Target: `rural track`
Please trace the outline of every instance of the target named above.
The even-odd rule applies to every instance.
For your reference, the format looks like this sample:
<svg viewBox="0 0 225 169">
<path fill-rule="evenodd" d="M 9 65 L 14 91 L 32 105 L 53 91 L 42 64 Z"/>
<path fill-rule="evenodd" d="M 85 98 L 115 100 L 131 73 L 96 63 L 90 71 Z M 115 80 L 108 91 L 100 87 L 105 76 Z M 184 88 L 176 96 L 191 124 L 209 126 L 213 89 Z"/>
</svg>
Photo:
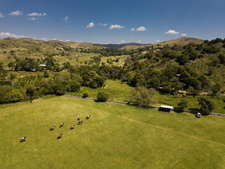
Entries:
<svg viewBox="0 0 225 169">
<path fill-rule="evenodd" d="M 94 109 L 99 111 L 102 112 L 109 114 L 113 116 L 116 116 L 122 119 L 129 120 L 129 121 L 137 123 L 142 124 L 153 127 L 154 128 L 158 129 L 179 135 L 191 138 L 205 142 L 206 142 L 218 145 L 225 147 L 225 144 L 216 142 L 202 138 L 195 136 L 187 134 L 181 132 L 175 131 L 171 129 L 155 125 L 147 123 L 133 119 L 123 116 L 122 116 L 115 114 L 105 111 L 95 108 L 88 107 L 88 108 Z M 76 104 L 87 108 L 87 106 L 85 106 L 80 104 L 74 103 Z M 76 97 L 76 98 L 80 99 L 77 97 Z M 65 97 L 67 97 L 66 95 Z"/>
</svg>

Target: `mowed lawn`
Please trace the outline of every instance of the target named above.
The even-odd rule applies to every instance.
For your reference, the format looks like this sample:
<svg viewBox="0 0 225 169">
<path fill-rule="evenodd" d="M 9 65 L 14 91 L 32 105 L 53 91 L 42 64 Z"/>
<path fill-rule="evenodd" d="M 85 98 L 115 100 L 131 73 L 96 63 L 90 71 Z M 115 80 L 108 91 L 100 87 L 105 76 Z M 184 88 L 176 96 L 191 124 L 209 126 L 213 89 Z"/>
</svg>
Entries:
<svg viewBox="0 0 225 169">
<path fill-rule="evenodd" d="M 208 116 L 197 119 L 192 114 L 182 113 L 170 113 L 160 112 L 154 109 L 147 109 L 112 103 L 97 103 L 90 100 L 70 98 L 62 96 L 35 100 L 31 105 L 29 102 L 4 105 L 0 106 L 0 129 L 1 133 L 0 150 L 0 168 L 27 169 L 44 168 L 51 169 L 75 168 L 106 169 L 115 168 L 119 169 L 160 168 L 175 168 L 180 169 L 184 168 L 207 169 L 225 168 L 225 117 Z M 77 123 L 77 118 L 78 114 L 84 121 L 83 125 L 75 125 L 75 130 L 69 130 L 70 126 Z M 25 135 L 27 138 L 25 143 L 19 143 L 20 138 Z M 56 139 L 57 135 L 62 132 L 64 136 L 58 140 Z M 50 132 L 49 129 L 51 125 L 56 125 L 55 130 Z M 61 122 L 65 123 L 64 128 L 58 128 Z M 91 117 L 88 121 L 84 119 L 89 113 Z"/>
</svg>

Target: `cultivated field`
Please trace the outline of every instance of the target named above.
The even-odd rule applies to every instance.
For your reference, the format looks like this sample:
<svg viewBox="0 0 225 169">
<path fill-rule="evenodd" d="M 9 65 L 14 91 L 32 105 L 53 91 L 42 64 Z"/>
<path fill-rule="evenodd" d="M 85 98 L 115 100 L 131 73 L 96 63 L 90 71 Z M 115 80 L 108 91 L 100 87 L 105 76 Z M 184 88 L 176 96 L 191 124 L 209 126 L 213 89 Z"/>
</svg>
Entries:
<svg viewBox="0 0 225 169">
<path fill-rule="evenodd" d="M 61 96 L 57 97 L 40 98 L 31 104 L 27 102 L 21 103 L 0 105 L 0 122 L 1 138 L 0 145 L 1 149 L 0 154 L 0 168 L 26 169 L 27 168 L 52 168 L 56 169 L 69 168 L 119 168 L 123 169 L 146 168 L 189 168 L 206 169 L 225 168 L 225 118 L 221 117 L 209 116 L 198 119 L 191 114 L 181 113 L 170 113 L 160 112 L 154 109 L 145 109 L 132 106 L 123 105 L 112 103 L 98 103 L 88 100 L 69 98 Z M 84 120 L 83 125 L 75 125 L 75 130 L 69 130 L 70 126 L 77 123 L 76 119 L 79 114 L 83 120 L 89 113 L 92 117 L 88 120 Z M 24 135 L 27 137 L 26 142 L 19 144 L 19 139 Z M 55 130 L 50 132 L 49 129 L 51 125 L 56 125 Z M 58 140 L 56 138 L 61 131 L 63 134 L 62 138 Z M 59 128 L 61 122 L 65 123 L 65 127 Z"/>
</svg>

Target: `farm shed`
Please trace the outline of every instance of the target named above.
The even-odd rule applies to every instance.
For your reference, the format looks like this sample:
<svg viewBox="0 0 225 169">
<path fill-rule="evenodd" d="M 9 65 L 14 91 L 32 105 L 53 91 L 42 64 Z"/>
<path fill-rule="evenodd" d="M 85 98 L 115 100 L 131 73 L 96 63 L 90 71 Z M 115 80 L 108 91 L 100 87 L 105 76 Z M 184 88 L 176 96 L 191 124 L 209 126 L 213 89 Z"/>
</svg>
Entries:
<svg viewBox="0 0 225 169">
<path fill-rule="evenodd" d="M 174 108 L 172 107 L 174 106 L 161 105 L 159 109 L 159 111 L 172 112 Z"/>
</svg>

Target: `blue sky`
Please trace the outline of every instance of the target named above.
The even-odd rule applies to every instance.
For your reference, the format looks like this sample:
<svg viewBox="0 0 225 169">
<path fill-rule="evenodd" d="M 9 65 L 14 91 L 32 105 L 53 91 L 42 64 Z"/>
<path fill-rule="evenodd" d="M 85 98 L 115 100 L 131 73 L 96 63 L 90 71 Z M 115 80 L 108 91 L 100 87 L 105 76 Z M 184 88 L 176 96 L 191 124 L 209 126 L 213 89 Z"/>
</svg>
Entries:
<svg viewBox="0 0 225 169">
<path fill-rule="evenodd" d="M 203 39 L 225 38 L 225 0 L 0 0 L 0 39 L 9 36 L 19 38 L 24 36 L 37 39 L 48 40 L 56 39 L 66 41 L 66 40 L 99 43 L 126 43 L 130 42 L 151 43 L 173 39 L 185 36 Z"/>
</svg>

